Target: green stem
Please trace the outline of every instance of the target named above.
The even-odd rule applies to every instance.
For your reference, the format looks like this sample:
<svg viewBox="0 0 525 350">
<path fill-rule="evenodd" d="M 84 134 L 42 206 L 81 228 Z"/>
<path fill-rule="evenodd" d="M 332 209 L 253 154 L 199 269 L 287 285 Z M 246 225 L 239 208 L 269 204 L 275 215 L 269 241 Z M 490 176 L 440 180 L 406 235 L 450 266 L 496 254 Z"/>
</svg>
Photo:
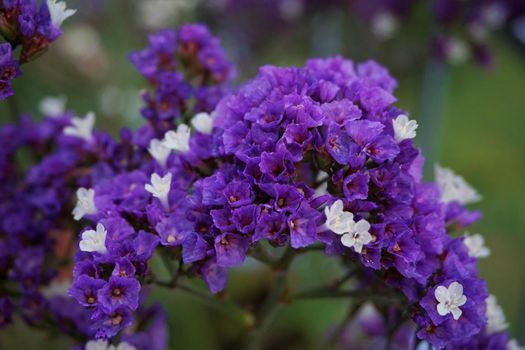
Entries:
<svg viewBox="0 0 525 350">
<path fill-rule="evenodd" d="M 450 68 L 446 62 L 439 61 L 435 59 L 431 59 L 426 66 L 421 86 L 421 92 L 419 100 L 418 112 L 416 116 L 419 124 L 417 141 L 419 145 L 422 149 L 426 159 L 425 171 L 425 175 L 429 176 L 433 169 L 434 164 L 439 158 L 441 148 L 442 128 L 442 119 L 445 108 L 447 93 L 450 77 Z"/>
<path fill-rule="evenodd" d="M 15 96 L 10 96 L 6 101 L 8 106 L 9 112 L 10 117 L 11 121 L 16 123 L 19 120 L 20 112 Z"/>
<path fill-rule="evenodd" d="M 245 349 L 252 350 L 259 350 L 263 348 L 264 336 L 267 332 L 279 310 L 282 305 L 281 301 L 286 291 L 287 281 L 288 269 L 297 253 L 289 246 L 279 260 L 273 265 L 274 269 L 274 278 L 272 288 L 271 290 L 256 313 L 255 318 L 256 325 L 252 332 L 247 337 Z"/>
<path fill-rule="evenodd" d="M 326 349 L 336 344 L 341 337 L 344 331 L 348 324 L 354 317 L 357 313 L 365 301 L 358 301 L 360 302 L 355 302 L 351 304 L 349 309 L 343 320 L 339 323 L 334 331 L 328 338 L 324 344 L 322 345 L 320 349 Z"/>
</svg>

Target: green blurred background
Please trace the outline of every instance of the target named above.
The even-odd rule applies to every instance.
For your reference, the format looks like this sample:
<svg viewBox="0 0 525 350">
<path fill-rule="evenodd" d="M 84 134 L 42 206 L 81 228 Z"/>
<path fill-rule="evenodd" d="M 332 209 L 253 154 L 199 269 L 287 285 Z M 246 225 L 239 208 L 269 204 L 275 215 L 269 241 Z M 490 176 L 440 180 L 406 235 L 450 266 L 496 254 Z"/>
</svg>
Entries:
<svg viewBox="0 0 525 350">
<path fill-rule="evenodd" d="M 313 55 L 324 56 L 340 52 L 356 60 L 375 58 L 388 67 L 399 80 L 398 105 L 411 112 L 411 118 L 419 119 L 418 110 L 425 102 L 420 100 L 425 63 L 429 25 L 417 16 L 409 23 L 403 24 L 398 37 L 386 42 L 374 41 L 364 24 L 349 20 L 336 11 L 316 14 L 307 22 L 294 23 L 278 36 L 273 36 L 250 52 L 238 40 L 233 22 L 225 30 L 224 19 L 210 14 L 206 6 L 196 0 L 164 1 L 165 13 L 148 14 L 144 4 L 158 1 L 67 1 L 80 11 L 64 25 L 64 34 L 45 56 L 23 68 L 24 76 L 15 81 L 16 99 L 20 109 L 38 118 L 38 102 L 47 95 L 67 95 L 69 108 L 82 115 L 91 110 L 97 113 L 97 127 L 116 134 L 122 125 L 135 127 L 141 124 L 139 91 L 148 87 L 126 58 L 128 51 L 145 47 L 147 34 L 162 26 L 175 26 L 181 23 L 198 20 L 210 25 L 213 31 L 223 37 L 226 48 L 233 60 L 240 63 L 239 82 L 254 75 L 260 64 L 299 65 Z M 525 55 L 504 34 L 494 38 L 495 66 L 488 71 L 472 63 L 444 68 L 431 95 L 436 97 L 441 87 L 445 93 L 436 110 L 438 117 L 430 123 L 421 120 L 420 134 L 435 136 L 433 149 L 423 151 L 433 152 L 441 165 L 450 167 L 463 176 L 483 195 L 483 201 L 476 205 L 483 213 L 483 219 L 470 229 L 471 233 L 483 233 L 493 254 L 480 263 L 481 273 L 505 311 L 515 337 L 525 334 L 525 134 Z M 169 311 L 170 343 L 172 349 L 213 349 L 236 336 L 237 326 L 215 310 L 191 296 L 164 290 L 153 290 L 154 298 L 163 302 Z M 326 329 L 343 317 L 345 301 L 326 301 L 297 302 L 281 311 L 271 330 L 285 343 L 288 339 L 298 349 L 309 349 L 322 337 Z M 338 267 L 319 253 L 294 262 L 290 284 L 295 289 L 319 285 L 338 276 Z M 30 337 L 25 327 L 17 326 L 0 335 L 0 349 L 62 349 L 64 342 L 32 331 Z M 268 272 L 254 261 L 232 273 L 230 284 L 233 295 L 240 298 L 263 287 L 268 279 Z M 1 121 L 9 120 L 9 109 L 6 102 L 0 102 Z"/>
</svg>

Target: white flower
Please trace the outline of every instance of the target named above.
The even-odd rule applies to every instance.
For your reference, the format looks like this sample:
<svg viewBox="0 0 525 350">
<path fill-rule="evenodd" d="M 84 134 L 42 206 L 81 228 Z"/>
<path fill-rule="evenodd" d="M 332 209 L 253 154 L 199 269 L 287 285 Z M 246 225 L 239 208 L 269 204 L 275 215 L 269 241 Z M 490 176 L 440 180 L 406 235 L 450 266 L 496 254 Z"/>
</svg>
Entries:
<svg viewBox="0 0 525 350">
<path fill-rule="evenodd" d="M 160 165 L 164 167 L 169 156 L 172 150 L 165 146 L 164 142 L 161 141 L 156 139 L 152 139 L 149 146 L 148 150 L 151 155 Z"/>
<path fill-rule="evenodd" d="M 490 256 L 490 249 L 484 245 L 484 237 L 480 234 L 469 235 L 467 234 L 463 241 L 464 245 L 468 248 L 468 252 L 469 256 L 476 258 L 484 258 Z"/>
<path fill-rule="evenodd" d="M 418 345 L 416 349 L 417 350 L 435 350 L 435 348 L 429 344 L 429 343 L 425 341 L 421 341 Z"/>
<path fill-rule="evenodd" d="M 116 346 L 111 346 L 107 349 L 110 350 L 136 350 L 136 347 L 133 346 L 125 342 L 121 342 L 120 344 L 115 347 Z"/>
<path fill-rule="evenodd" d="M 42 114 L 46 116 L 55 117 L 63 115 L 65 111 L 65 107 L 67 100 L 65 96 L 60 96 L 56 97 L 48 96 L 41 100 L 39 104 L 39 109 Z"/>
<path fill-rule="evenodd" d="M 457 201 L 463 205 L 479 201 L 481 197 L 474 188 L 469 185 L 461 176 L 455 174 L 451 169 L 443 168 L 436 164 L 435 169 L 435 177 L 441 193 L 441 200 L 445 203 L 449 203 L 453 201 Z"/>
<path fill-rule="evenodd" d="M 108 341 L 99 339 L 100 340 L 91 340 L 87 342 L 85 346 L 85 350 L 108 350 Z"/>
<path fill-rule="evenodd" d="M 82 118 L 74 117 L 72 120 L 72 125 L 65 127 L 63 131 L 65 135 L 73 136 L 81 138 L 89 142 L 92 138 L 92 132 L 95 121 L 95 115 L 93 112 L 89 112 L 82 120 Z"/>
<path fill-rule="evenodd" d="M 374 16 L 372 20 L 372 29 L 373 33 L 377 38 L 381 40 L 385 40 L 389 39 L 396 33 L 399 28 L 399 22 L 395 16 L 391 12 L 383 11 Z"/>
<path fill-rule="evenodd" d="M 402 114 L 398 116 L 393 121 L 393 127 L 395 135 L 395 139 L 398 143 L 406 139 L 412 139 L 416 137 L 416 130 L 418 126 L 417 122 L 413 120 L 409 120 L 408 116 Z"/>
<path fill-rule="evenodd" d="M 317 176 L 316 178 L 316 182 L 318 183 L 322 182 L 315 190 L 315 196 L 317 197 L 328 194 L 327 188 L 328 190 L 328 179 L 329 175 L 325 172 L 323 171 L 319 171 Z"/>
<path fill-rule="evenodd" d="M 507 344 L 507 350 L 525 350 L 525 347 L 520 346 L 515 339 L 511 339 Z"/>
<path fill-rule="evenodd" d="M 198 131 L 204 134 L 210 134 L 212 133 L 213 125 L 213 120 L 209 113 L 202 112 L 195 115 L 191 121 L 192 126 Z"/>
<path fill-rule="evenodd" d="M 341 241 L 344 246 L 349 247 L 353 247 L 357 253 L 361 253 L 363 246 L 371 242 L 372 240 L 372 235 L 369 233 L 370 225 L 365 219 L 361 219 L 355 224 L 350 232 L 346 233 L 341 237 Z"/>
<path fill-rule="evenodd" d="M 176 132 L 171 130 L 166 133 L 164 137 L 164 144 L 167 148 L 172 149 L 176 151 L 185 152 L 189 151 L 190 129 L 186 124 L 180 124 L 178 127 Z"/>
<path fill-rule="evenodd" d="M 82 233 L 82 239 L 79 244 L 80 250 L 86 252 L 97 252 L 101 254 L 106 254 L 107 250 L 105 243 L 107 234 L 107 232 L 103 225 L 99 223 L 96 228 L 96 230 L 87 230 Z"/>
<path fill-rule="evenodd" d="M 487 327 L 487 333 L 491 334 L 492 333 L 499 332 L 505 330 L 508 326 L 504 313 L 502 308 L 498 305 L 496 297 L 494 295 L 490 295 L 486 300 L 487 309 L 486 314 L 488 320 Z"/>
<path fill-rule="evenodd" d="M 66 19 L 70 17 L 76 13 L 75 9 L 66 9 L 66 3 L 62 1 L 52 0 L 47 0 L 47 4 L 49 11 L 51 19 L 52 24 L 58 29 Z"/>
<path fill-rule="evenodd" d="M 151 184 L 146 184 L 145 187 L 146 191 L 150 192 L 154 197 L 158 198 L 165 207 L 168 207 L 168 197 L 170 190 L 172 175 L 171 173 L 166 174 L 162 179 L 158 174 L 154 173 L 151 176 Z"/>
<path fill-rule="evenodd" d="M 112 345 L 109 345 L 107 340 L 92 340 L 87 342 L 85 346 L 85 350 L 136 350 L 136 347 L 133 346 L 125 342 L 121 342 L 120 344 L 116 346 Z"/>
<path fill-rule="evenodd" d="M 451 312 L 454 320 L 458 320 L 462 314 L 462 309 L 461 311 L 460 306 L 464 305 L 467 301 L 467 297 L 463 293 L 463 287 L 460 283 L 456 282 L 452 282 L 448 288 L 444 286 L 438 286 L 435 291 L 434 295 L 438 303 L 437 307 L 437 311 L 440 316 L 445 316 Z"/>
<path fill-rule="evenodd" d="M 326 218 L 325 227 L 337 234 L 342 234 L 350 232 L 353 228 L 355 223 L 353 220 L 353 214 L 350 212 L 343 211 L 343 202 L 340 200 L 338 200 L 329 207 L 325 207 L 324 211 Z"/>
<path fill-rule="evenodd" d="M 74 219 L 78 221 L 86 215 L 91 215 L 97 213 L 97 209 L 94 201 L 95 193 L 94 189 L 88 189 L 81 187 L 76 191 L 77 198 L 77 202 L 76 206 L 73 210 Z"/>
</svg>

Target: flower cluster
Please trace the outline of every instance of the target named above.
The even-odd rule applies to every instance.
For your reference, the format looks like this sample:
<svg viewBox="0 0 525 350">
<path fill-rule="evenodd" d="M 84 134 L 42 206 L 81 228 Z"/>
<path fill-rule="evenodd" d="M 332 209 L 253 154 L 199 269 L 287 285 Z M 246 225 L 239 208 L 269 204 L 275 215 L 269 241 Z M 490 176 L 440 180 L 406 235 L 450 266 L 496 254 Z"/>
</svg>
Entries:
<svg viewBox="0 0 525 350">
<path fill-rule="evenodd" d="M 11 81 L 20 74 L 19 63 L 26 63 L 36 58 L 45 52 L 50 44 L 58 38 L 62 33 L 60 28 L 63 21 L 74 14 L 76 10 L 66 9 L 65 2 L 54 0 L 44 0 L 39 8 L 36 0 L 3 0 L 0 6 L 0 33 L 7 42 L 0 46 L 1 59 L 0 64 L 1 69 L 0 84 L 0 99 L 4 99 L 13 94 Z M 13 59 L 12 54 L 17 46 L 21 46 L 19 60 Z"/>
<path fill-rule="evenodd" d="M 81 212 L 94 224 L 82 232 L 72 293 L 82 305 L 92 310 L 97 337 L 110 338 L 126 326 L 132 311 L 138 308 L 141 285 L 155 280 L 147 264 L 155 251 L 179 260 L 179 274 L 201 276 L 213 294 L 226 288 L 228 269 L 242 263 L 247 255 L 255 252 L 260 241 L 267 241 L 273 246 L 288 246 L 296 250 L 321 244 L 328 255 L 341 258 L 346 264 L 358 264 L 366 277 L 362 280 L 363 288 L 385 288 L 385 284 L 400 292 L 417 326 L 417 334 L 438 348 L 476 340 L 486 327 L 488 289 L 477 273 L 476 259 L 488 254 L 478 236 L 451 237 L 451 229 L 462 229 L 478 219 L 479 213 L 470 211 L 464 206 L 480 198 L 464 180 L 447 169 L 437 167 L 437 183 L 421 182 L 423 158 L 413 144 L 417 126 L 404 112 L 393 106 L 396 82 L 383 67 L 372 61 L 356 65 L 340 57 L 310 60 L 301 68 L 262 67 L 257 77 L 243 86 L 237 93 L 224 97 L 212 114 L 198 114 L 190 121 L 194 130 L 185 124 L 179 124 L 176 130 L 163 129 L 160 138 L 149 138 L 149 156 L 144 156 L 146 146 L 140 145 L 142 161 L 110 179 L 93 183 L 93 187 L 82 191 L 85 200 Z M 178 85 L 179 79 L 171 74 L 172 84 Z"/>
<path fill-rule="evenodd" d="M 150 36 L 149 41 L 149 46 L 141 51 L 130 53 L 129 58 L 138 70 L 155 88 L 154 93 L 146 92 L 143 96 L 146 105 L 142 110 L 142 114 L 150 123 L 142 128 L 140 133 L 145 135 L 145 144 L 150 143 L 146 136 L 154 137 L 160 137 L 168 130 L 172 129 L 176 120 L 201 112 L 211 112 L 217 103 L 229 90 L 228 84 L 235 76 L 235 71 L 231 62 L 227 59 L 218 39 L 210 34 L 205 26 L 197 24 L 187 24 L 176 30 L 165 30 Z"/>
<path fill-rule="evenodd" d="M 157 232 L 157 228 L 165 226 L 174 232 L 173 223 L 183 223 L 173 211 L 179 207 L 178 203 L 186 198 L 185 193 L 197 176 L 195 167 L 204 167 L 202 159 L 209 157 L 210 151 L 207 146 L 211 143 L 211 117 L 205 112 L 212 110 L 220 97 L 227 91 L 227 83 L 233 76 L 233 69 L 220 47 L 217 39 L 211 36 L 205 27 L 198 25 L 186 25 L 175 31 L 163 31 L 150 37 L 150 47 L 129 56 L 138 69 L 156 88 L 154 95 L 145 94 L 146 105 L 142 112 L 148 123 L 127 139 L 129 148 L 116 162 L 128 165 L 119 172 L 98 180 L 78 190 L 78 204 L 74 212 L 76 219 L 85 218 L 97 223 L 82 232 L 77 255 L 73 286 L 70 292 L 80 304 L 91 310 L 95 335 L 99 338 L 111 338 L 131 323 L 131 313 L 139 307 L 140 281 L 151 280 L 152 276 L 148 263 L 160 241 L 174 245 L 176 233 Z M 197 133 L 190 142 L 190 128 L 184 123 L 178 125 L 175 131 L 171 130 L 177 122 L 184 121 L 188 113 L 198 113 L 190 122 Z"/>
<path fill-rule="evenodd" d="M 10 322 L 13 314 L 21 316 L 28 324 L 53 326 L 80 342 L 93 338 L 95 333 L 90 326 L 93 321 L 90 314 L 73 299 L 69 297 L 71 259 L 75 249 L 75 234 L 79 229 L 78 220 L 85 216 L 94 214 L 89 191 L 81 186 L 90 187 L 92 183 L 113 176 L 127 167 L 133 153 L 133 148 L 130 141 L 131 133 L 125 130 L 121 133 L 123 140 L 118 144 L 107 134 L 93 130 L 95 119 L 94 114 L 90 113 L 84 118 L 73 117 L 70 113 L 64 111 L 64 102 L 58 99 L 47 99 L 41 106 L 47 112 L 43 122 L 34 123 L 29 116 L 22 116 L 18 123 L 4 125 L 0 130 L 3 139 L 0 157 L 0 195 L 0 225 L 2 234 L 0 240 L 0 290 L 1 320 L 0 325 L 4 326 Z M 137 349 L 145 349 L 145 337 L 131 331 L 129 337 L 137 336 L 132 343 L 137 343 Z M 156 349 L 163 349 L 164 345 L 157 345 Z M 78 202 L 73 209 L 76 194 Z M 157 341 L 165 343 L 165 338 Z"/>
</svg>

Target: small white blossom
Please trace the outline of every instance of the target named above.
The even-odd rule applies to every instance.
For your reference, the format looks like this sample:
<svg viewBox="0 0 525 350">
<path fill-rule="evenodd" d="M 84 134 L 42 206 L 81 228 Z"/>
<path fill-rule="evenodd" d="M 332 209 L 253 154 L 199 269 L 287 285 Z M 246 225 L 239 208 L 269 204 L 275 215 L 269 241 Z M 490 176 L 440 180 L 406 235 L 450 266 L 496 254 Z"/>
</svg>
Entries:
<svg viewBox="0 0 525 350">
<path fill-rule="evenodd" d="M 343 204 L 342 200 L 338 200 L 329 207 L 325 207 L 324 211 L 326 218 L 325 227 L 337 234 L 342 234 L 350 232 L 354 228 L 353 213 L 349 212 L 343 210 Z"/>
<path fill-rule="evenodd" d="M 399 28 L 399 22 L 395 16 L 391 12 L 383 11 L 374 16 L 372 20 L 372 29 L 373 33 L 377 38 L 381 40 L 385 40 L 389 39 L 396 33 Z"/>
<path fill-rule="evenodd" d="M 317 176 L 316 178 L 316 182 L 321 184 L 315 189 L 315 196 L 317 197 L 328 194 L 327 193 L 328 185 L 328 180 L 327 180 L 329 176 L 326 172 L 322 171 L 319 171 Z"/>
<path fill-rule="evenodd" d="M 469 235 L 467 234 L 464 239 L 463 244 L 468 248 L 468 252 L 469 256 L 476 258 L 484 258 L 490 256 L 490 249 L 484 245 L 484 237 L 480 234 Z"/>
<path fill-rule="evenodd" d="M 463 205 L 476 202 L 482 199 L 481 197 L 474 188 L 467 183 L 464 178 L 454 173 L 451 169 L 443 168 L 436 164 L 435 169 L 435 177 L 441 193 L 441 200 L 445 203 L 449 203 L 453 201 L 457 201 Z"/>
<path fill-rule="evenodd" d="M 92 131 L 94 126 L 95 120 L 95 114 L 92 112 L 90 112 L 83 118 L 74 117 L 72 120 L 72 125 L 65 127 L 63 131 L 66 135 L 78 137 L 83 139 L 89 142 L 92 138 Z"/>
<path fill-rule="evenodd" d="M 370 226 L 369 222 L 364 219 L 362 219 L 357 222 L 349 232 L 344 234 L 341 238 L 342 244 L 347 247 L 353 247 L 357 253 L 361 253 L 364 245 L 369 244 L 372 240 L 372 236 L 369 232 Z"/>
<path fill-rule="evenodd" d="M 169 156 L 171 152 L 171 149 L 165 146 L 164 142 L 161 141 L 156 139 L 152 139 L 149 146 L 148 150 L 151 155 L 160 165 L 164 167 Z"/>
<path fill-rule="evenodd" d="M 437 307 L 437 311 L 440 316 L 445 316 L 452 312 L 453 319 L 457 320 L 461 317 L 462 313 L 460 306 L 464 305 L 467 301 L 467 297 L 463 293 L 463 287 L 460 283 L 456 282 L 452 282 L 448 288 L 444 286 L 438 286 L 435 291 L 434 296 L 438 302 Z"/>
<path fill-rule="evenodd" d="M 107 340 L 92 340 L 87 342 L 85 346 L 85 350 L 136 350 L 136 347 L 135 347 L 131 345 L 126 342 L 122 342 L 118 345 L 117 346 L 111 345 L 109 345 Z"/>
<path fill-rule="evenodd" d="M 60 96 L 56 97 L 48 96 L 41 100 L 39 104 L 39 109 L 42 114 L 46 116 L 55 117 L 63 115 L 65 111 L 65 107 L 67 100 L 65 96 Z"/>
<path fill-rule="evenodd" d="M 498 305 L 496 297 L 494 295 L 490 295 L 486 300 L 487 309 L 486 314 L 488 320 L 486 329 L 489 334 L 505 330 L 508 326 L 504 313 L 502 308 Z"/>
<path fill-rule="evenodd" d="M 108 350 L 136 350 L 136 347 L 129 344 L 125 342 L 121 342 L 120 344 L 115 347 L 113 345 L 108 348 Z"/>
<path fill-rule="evenodd" d="M 176 132 L 171 130 L 166 133 L 164 137 L 164 144 L 167 148 L 172 149 L 176 151 L 185 152 L 189 151 L 189 146 L 190 134 L 191 132 L 189 127 L 185 124 L 180 124 L 177 129 Z"/>
<path fill-rule="evenodd" d="M 86 252 L 97 252 L 101 254 L 106 254 L 107 250 L 105 243 L 107 234 L 107 232 L 103 225 L 99 223 L 96 228 L 96 230 L 87 230 L 82 233 L 82 239 L 79 244 L 80 250 Z"/>
<path fill-rule="evenodd" d="M 407 115 L 402 114 L 398 116 L 393 121 L 393 127 L 395 135 L 395 139 L 398 143 L 406 139 L 412 139 L 416 137 L 416 130 L 418 126 L 417 122 L 414 120 L 409 120 Z"/>
<path fill-rule="evenodd" d="M 150 192 L 154 197 L 158 198 L 165 207 L 168 207 L 168 197 L 170 190 L 172 175 L 171 173 L 166 174 L 162 179 L 158 174 L 154 173 L 151 176 L 151 184 L 146 184 L 145 187 L 146 191 Z"/>
<path fill-rule="evenodd" d="M 95 193 L 94 189 L 88 189 L 81 187 L 76 191 L 77 198 L 77 202 L 76 206 L 73 210 L 74 219 L 78 221 L 86 215 L 92 215 L 97 213 L 97 209 L 94 201 Z"/>
<path fill-rule="evenodd" d="M 520 346 L 516 340 L 515 339 L 511 339 L 507 344 L 507 350 L 525 350 L 525 347 Z"/>
<path fill-rule="evenodd" d="M 212 133 L 213 125 L 213 120 L 209 113 L 202 112 L 195 115 L 191 121 L 192 126 L 198 131 L 204 134 L 210 134 Z"/>
<path fill-rule="evenodd" d="M 52 0 L 47 0 L 47 4 L 49 11 L 52 23 L 56 28 L 60 28 L 63 22 L 64 21 L 76 13 L 75 9 L 66 9 L 66 3 L 62 1 Z"/>
<path fill-rule="evenodd" d="M 421 341 L 418 345 L 416 349 L 417 350 L 435 350 L 435 348 L 427 342 L 425 341 Z"/>
<path fill-rule="evenodd" d="M 87 342 L 85 346 L 85 350 L 108 350 L 108 342 L 109 341 L 100 339 L 98 340 L 91 340 Z"/>
</svg>

